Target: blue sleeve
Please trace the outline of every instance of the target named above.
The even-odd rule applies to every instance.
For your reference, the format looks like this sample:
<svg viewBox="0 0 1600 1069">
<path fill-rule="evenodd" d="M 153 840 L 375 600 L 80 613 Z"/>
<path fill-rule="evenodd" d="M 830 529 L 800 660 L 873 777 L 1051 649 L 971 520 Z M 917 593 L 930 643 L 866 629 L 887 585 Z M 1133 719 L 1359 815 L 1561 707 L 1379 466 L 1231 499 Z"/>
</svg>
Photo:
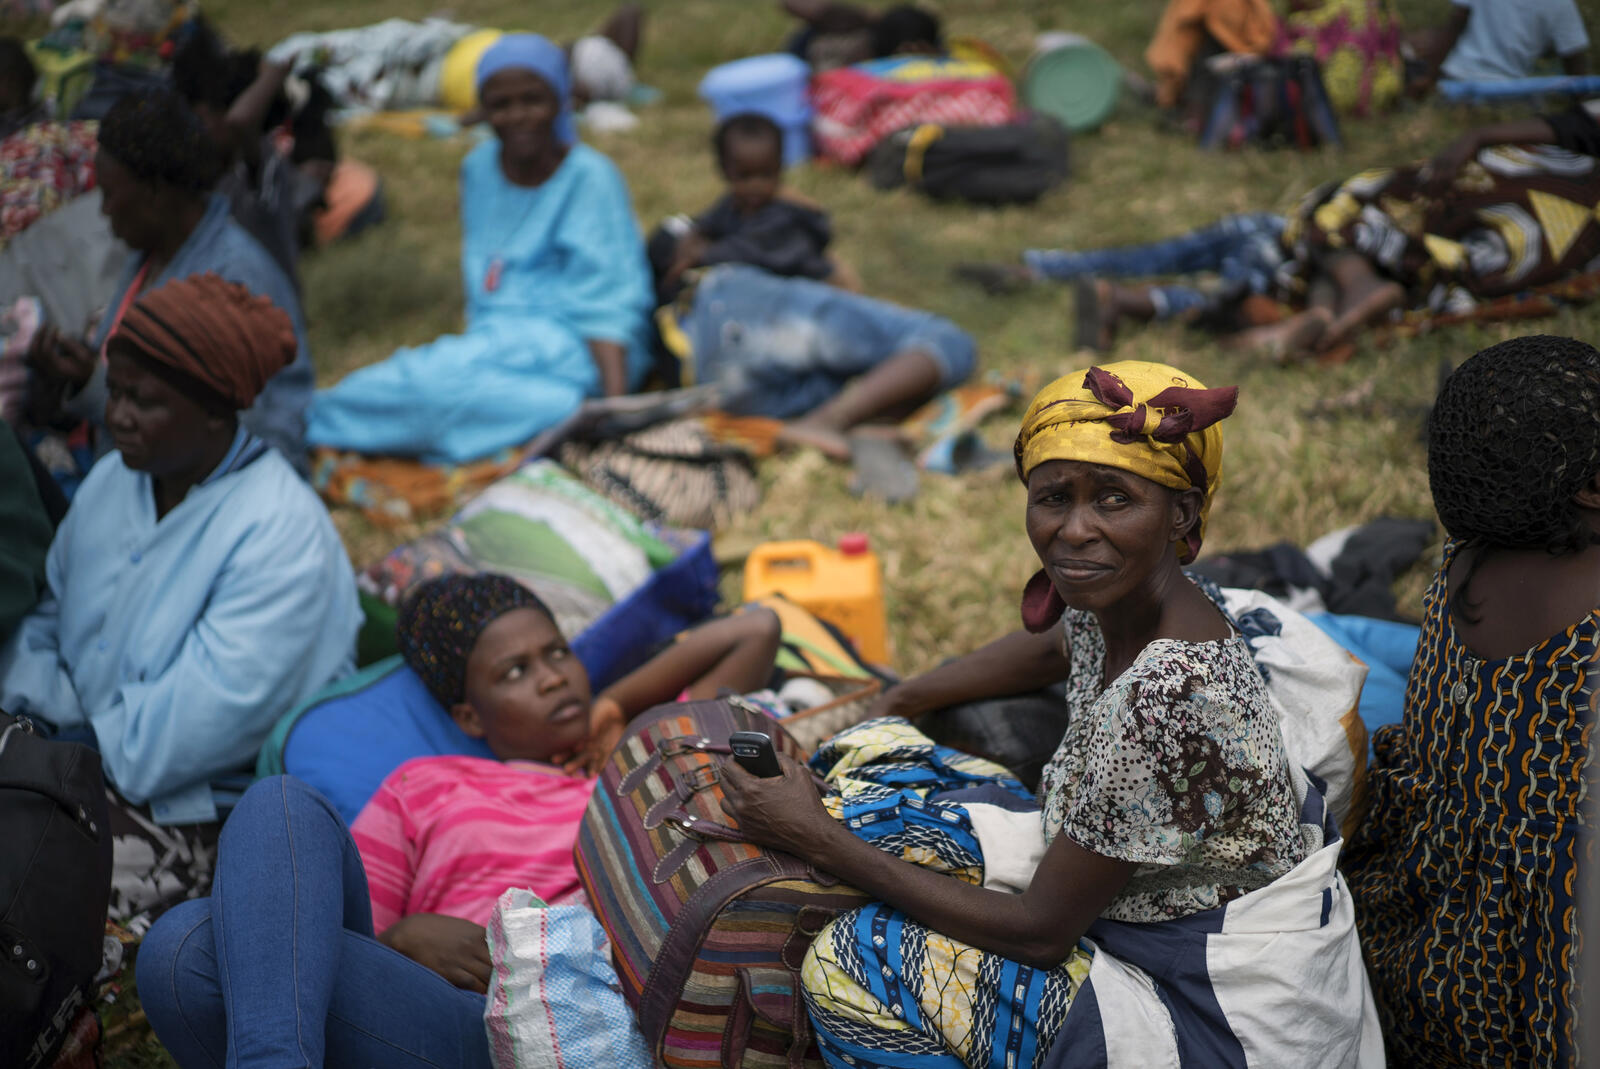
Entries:
<svg viewBox="0 0 1600 1069">
<path fill-rule="evenodd" d="M 1562 57 L 1586 51 L 1590 43 L 1582 17 L 1575 3 L 1568 0 L 1550 11 L 1549 37 L 1556 55 Z"/>
<path fill-rule="evenodd" d="M 563 315 L 585 341 L 610 341 L 632 347 L 640 342 L 653 304 L 653 287 L 641 233 L 635 220 L 628 191 L 619 172 L 609 160 L 594 152 L 562 221 L 560 240 L 567 257 L 561 280 Z"/>
<path fill-rule="evenodd" d="M 329 650 L 343 650 L 345 671 L 350 668 L 357 620 L 354 580 L 344 553 L 328 543 L 329 533 L 301 512 L 279 512 L 256 523 L 235 543 L 214 579 L 205 612 L 189 632 L 176 659 L 157 677 L 124 681 L 108 709 L 95 710 L 94 727 L 108 776 L 131 802 L 140 803 L 250 764 L 283 709 L 283 696 L 301 688 L 327 664 Z M 281 502 L 262 502 L 264 510 L 281 510 Z"/>
</svg>

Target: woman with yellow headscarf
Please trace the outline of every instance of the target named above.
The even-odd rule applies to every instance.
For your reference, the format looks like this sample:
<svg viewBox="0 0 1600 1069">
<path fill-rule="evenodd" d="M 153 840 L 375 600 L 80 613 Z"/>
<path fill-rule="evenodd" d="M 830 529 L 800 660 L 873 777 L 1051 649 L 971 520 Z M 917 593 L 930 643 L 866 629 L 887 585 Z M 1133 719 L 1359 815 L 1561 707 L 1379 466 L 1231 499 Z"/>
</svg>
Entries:
<svg viewBox="0 0 1600 1069">
<path fill-rule="evenodd" d="M 1218 599 L 1181 569 L 1198 552 L 1222 468 L 1221 420 L 1234 410 L 1237 389 L 1211 389 L 1166 364 L 1126 362 L 1074 372 L 1044 389 L 1028 408 L 1014 451 L 1026 492 L 1025 529 L 1042 566 L 1022 597 L 1023 631 L 903 686 L 886 711 L 912 715 L 935 705 L 1065 683 L 1070 725 L 1041 781 L 1037 802 L 999 767 L 934 745 L 898 716 L 874 720 L 832 738 L 811 761 L 831 788 L 821 800 L 803 768 L 785 760 L 781 776 L 759 779 L 732 763 L 723 766 L 724 808 L 753 841 L 793 853 L 878 900 L 833 920 L 814 940 L 800 974 L 823 1060 L 833 1067 L 1341 1065 L 1382 1065 L 1383 1049 L 1356 939 L 1350 897 L 1337 872 L 1338 834 L 1314 785 L 1288 760 L 1278 715 L 1245 639 Z"/>
</svg>

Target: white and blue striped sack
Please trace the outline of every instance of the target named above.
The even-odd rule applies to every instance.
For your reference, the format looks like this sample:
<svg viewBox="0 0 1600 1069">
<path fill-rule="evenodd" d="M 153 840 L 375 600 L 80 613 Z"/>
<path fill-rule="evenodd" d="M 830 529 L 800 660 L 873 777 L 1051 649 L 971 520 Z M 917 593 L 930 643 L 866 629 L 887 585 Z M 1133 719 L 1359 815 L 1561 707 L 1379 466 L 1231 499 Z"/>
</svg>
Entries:
<svg viewBox="0 0 1600 1069">
<path fill-rule="evenodd" d="M 494 1069 L 589 1069 L 603 1066 L 618 1069 L 656 1069 L 632 1011 L 624 999 L 604 931 L 588 908 L 576 905 L 546 906 L 529 891 L 510 889 L 498 899 L 487 933 L 493 966 L 484 1016 Z"/>
</svg>

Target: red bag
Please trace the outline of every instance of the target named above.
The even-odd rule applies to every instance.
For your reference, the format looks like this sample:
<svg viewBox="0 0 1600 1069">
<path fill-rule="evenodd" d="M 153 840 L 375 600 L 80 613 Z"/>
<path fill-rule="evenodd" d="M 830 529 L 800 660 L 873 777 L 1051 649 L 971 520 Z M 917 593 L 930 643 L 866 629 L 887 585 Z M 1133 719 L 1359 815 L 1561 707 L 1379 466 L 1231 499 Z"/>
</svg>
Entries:
<svg viewBox="0 0 1600 1069">
<path fill-rule="evenodd" d="M 815 115 L 813 133 L 818 154 L 854 168 L 880 141 L 902 128 L 926 122 L 951 126 L 997 126 L 1012 122 L 1016 116 L 1015 90 L 1008 79 L 984 63 L 934 56 L 905 56 L 873 61 L 821 73 L 813 79 L 811 90 Z"/>
</svg>

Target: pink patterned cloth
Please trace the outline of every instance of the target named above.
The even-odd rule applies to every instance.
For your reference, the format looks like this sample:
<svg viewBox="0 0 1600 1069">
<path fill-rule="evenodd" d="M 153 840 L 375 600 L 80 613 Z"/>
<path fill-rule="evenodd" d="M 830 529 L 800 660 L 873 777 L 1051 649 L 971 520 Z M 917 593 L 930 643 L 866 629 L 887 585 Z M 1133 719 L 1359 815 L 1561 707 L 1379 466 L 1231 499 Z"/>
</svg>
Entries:
<svg viewBox="0 0 1600 1069">
<path fill-rule="evenodd" d="M 526 888 L 548 904 L 565 904 L 581 893 L 573 856 L 578 829 L 596 779 L 568 777 L 553 766 L 532 762 L 501 762 L 480 757 L 438 756 L 410 760 L 390 774 L 350 827 L 367 873 L 375 930 L 381 932 L 406 915 L 436 912 L 487 925 L 500 895 L 509 888 Z"/>
<path fill-rule="evenodd" d="M 813 133 L 819 154 L 851 167 L 858 165 L 882 139 L 903 128 L 923 123 L 965 126 L 992 126 L 1010 123 L 1016 118 L 1015 91 L 1009 79 L 985 64 L 936 56 L 906 56 L 859 64 L 820 73 L 812 81 L 811 92 L 815 115 Z"/>
<path fill-rule="evenodd" d="M 95 159 L 98 123 L 91 121 L 45 122 L 27 126 L 0 142 L 0 250 L 35 221 L 95 186 Z"/>
</svg>

